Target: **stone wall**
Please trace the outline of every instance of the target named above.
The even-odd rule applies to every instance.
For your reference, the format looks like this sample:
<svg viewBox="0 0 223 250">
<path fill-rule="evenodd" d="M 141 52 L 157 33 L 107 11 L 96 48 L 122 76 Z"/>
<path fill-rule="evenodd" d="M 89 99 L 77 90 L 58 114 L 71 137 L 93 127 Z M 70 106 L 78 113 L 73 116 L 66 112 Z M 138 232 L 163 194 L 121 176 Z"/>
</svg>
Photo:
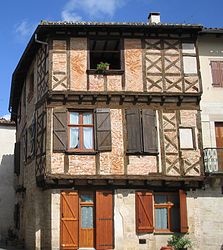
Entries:
<svg viewBox="0 0 223 250">
<path fill-rule="evenodd" d="M 5 239 L 8 234 L 8 230 L 13 228 L 14 224 L 14 220 L 13 215 L 15 202 L 14 181 L 14 154 L 15 132 L 15 126 L 11 125 L 10 127 L 0 123 L 0 140 L 1 144 L 0 153 L 0 241 Z"/>
<path fill-rule="evenodd" d="M 223 220 L 219 214 L 219 210 L 223 205 L 222 194 L 219 186 L 207 186 L 206 190 L 191 191 L 187 192 L 187 208 L 188 212 L 189 234 L 188 236 L 191 238 L 193 246 L 192 250 L 214 250 L 218 249 L 220 250 L 223 244 L 222 227 Z M 114 209 L 114 221 L 115 243 L 115 250 L 160 250 L 161 246 L 165 246 L 167 244 L 167 240 L 171 237 L 171 234 L 136 234 L 135 223 L 135 189 L 119 189 L 115 190 Z M 60 190 L 49 191 L 51 194 L 51 209 L 52 213 L 51 224 L 52 235 L 51 244 L 52 249 L 59 249 L 60 215 Z M 146 239 L 146 244 L 139 244 L 139 239 Z"/>
</svg>

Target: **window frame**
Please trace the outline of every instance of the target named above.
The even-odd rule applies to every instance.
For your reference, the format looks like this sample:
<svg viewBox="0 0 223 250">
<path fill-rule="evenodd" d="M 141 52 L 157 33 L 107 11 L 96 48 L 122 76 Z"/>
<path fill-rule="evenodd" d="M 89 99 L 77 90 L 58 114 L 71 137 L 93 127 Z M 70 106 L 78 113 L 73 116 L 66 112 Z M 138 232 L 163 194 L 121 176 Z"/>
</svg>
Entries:
<svg viewBox="0 0 223 250">
<path fill-rule="evenodd" d="M 67 130 L 68 136 L 68 143 L 67 141 L 68 148 L 68 152 L 95 152 L 95 127 L 94 114 L 93 110 L 68 110 L 67 124 L 68 132 Z M 87 149 L 82 146 L 84 146 L 83 141 L 83 128 L 85 127 L 89 127 L 93 128 L 92 130 L 93 146 L 91 149 Z M 70 145 L 70 128 L 79 128 L 80 142 L 80 148 L 71 148 Z M 75 112 L 78 113 L 80 118 L 79 123 L 80 124 L 70 124 L 70 114 Z M 83 115 L 85 113 L 91 113 L 92 117 L 92 124 L 83 124 Z M 81 121 L 82 123 L 80 123 Z"/>
<path fill-rule="evenodd" d="M 97 69 L 95 69 L 91 68 L 91 51 L 92 53 L 91 46 L 91 41 L 94 40 L 119 40 L 120 42 L 120 49 L 118 53 L 120 54 L 120 69 L 114 69 L 108 68 L 110 69 L 106 70 L 102 73 L 100 74 L 109 75 L 122 75 L 124 72 L 124 39 L 122 38 L 112 38 L 108 36 L 99 37 L 93 36 L 92 37 L 88 37 L 88 54 L 87 69 L 87 73 L 92 74 L 98 74 Z M 113 53 L 111 50 L 110 53 Z M 114 52 L 116 52 L 115 50 Z"/>
<path fill-rule="evenodd" d="M 176 205 L 172 202 L 170 202 L 168 201 L 169 199 L 170 201 L 169 196 L 174 196 L 178 197 L 179 203 L 179 208 L 178 206 L 179 214 L 180 214 L 180 198 L 178 193 L 176 192 L 155 192 L 153 193 L 154 201 L 154 232 L 157 233 L 171 233 L 180 232 L 180 227 L 179 227 L 179 231 L 176 231 L 172 230 L 171 217 L 171 209 Z M 156 226 L 156 208 L 167 208 L 167 229 L 157 229 Z M 155 196 L 158 195 L 166 195 L 167 197 L 167 201 L 166 203 L 155 203 Z M 180 226 L 180 216 L 179 217 L 179 224 Z"/>
<path fill-rule="evenodd" d="M 182 46 L 182 57 L 183 71 L 184 76 L 194 76 L 198 75 L 198 62 L 197 49 L 195 41 L 183 41 L 181 46 Z M 191 59 L 189 58 L 194 58 L 195 60 L 196 69 L 195 72 L 185 72 L 186 66 L 186 59 Z M 194 45 L 194 51 L 191 51 L 192 50 L 190 49 L 187 50 L 191 50 L 188 52 L 187 53 L 186 48 L 183 48 L 184 46 L 183 44 L 187 44 Z"/>
</svg>

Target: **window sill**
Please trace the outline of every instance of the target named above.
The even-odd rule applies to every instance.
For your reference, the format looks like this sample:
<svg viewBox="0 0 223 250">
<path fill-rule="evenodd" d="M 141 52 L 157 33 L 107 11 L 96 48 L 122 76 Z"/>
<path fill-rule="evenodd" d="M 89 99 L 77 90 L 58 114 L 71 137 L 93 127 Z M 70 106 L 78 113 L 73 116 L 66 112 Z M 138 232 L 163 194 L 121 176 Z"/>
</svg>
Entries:
<svg viewBox="0 0 223 250">
<path fill-rule="evenodd" d="M 159 155 L 159 152 L 149 153 L 140 152 L 130 153 L 131 152 L 126 152 L 126 155 L 129 156 L 155 156 Z"/>
<path fill-rule="evenodd" d="M 214 84 L 213 82 L 212 86 L 215 88 L 223 88 L 223 85 L 219 84 Z"/>
<path fill-rule="evenodd" d="M 177 233 L 177 232 L 171 232 L 171 231 L 154 231 L 154 235 L 173 235 L 173 234 Z M 178 232 L 178 233 L 180 233 Z"/>
<path fill-rule="evenodd" d="M 122 75 L 124 74 L 124 70 L 106 70 L 102 73 L 98 73 L 96 69 L 89 69 L 85 72 L 87 72 L 87 74 L 92 75 Z"/>
<path fill-rule="evenodd" d="M 95 151 L 75 151 L 69 150 L 64 152 L 66 153 L 64 154 L 69 155 L 95 155 L 99 152 Z"/>
</svg>

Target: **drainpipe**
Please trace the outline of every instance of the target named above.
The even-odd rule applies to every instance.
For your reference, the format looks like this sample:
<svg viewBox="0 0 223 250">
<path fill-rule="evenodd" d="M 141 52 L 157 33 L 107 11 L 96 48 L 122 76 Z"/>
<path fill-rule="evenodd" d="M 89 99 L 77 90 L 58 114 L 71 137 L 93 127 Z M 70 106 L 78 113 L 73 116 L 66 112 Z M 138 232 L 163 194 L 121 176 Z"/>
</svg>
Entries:
<svg viewBox="0 0 223 250">
<path fill-rule="evenodd" d="M 48 46 L 48 43 L 43 41 L 38 40 L 37 35 L 35 32 L 35 42 L 41 44 Z"/>
</svg>

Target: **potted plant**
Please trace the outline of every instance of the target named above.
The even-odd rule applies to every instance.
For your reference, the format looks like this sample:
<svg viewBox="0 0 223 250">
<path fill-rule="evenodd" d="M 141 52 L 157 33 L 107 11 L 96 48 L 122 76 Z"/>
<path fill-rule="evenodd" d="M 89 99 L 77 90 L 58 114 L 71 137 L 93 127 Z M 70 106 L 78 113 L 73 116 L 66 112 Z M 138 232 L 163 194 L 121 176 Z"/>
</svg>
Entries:
<svg viewBox="0 0 223 250">
<path fill-rule="evenodd" d="M 96 72 L 100 74 L 104 74 L 106 70 L 110 70 L 109 69 L 110 64 L 106 62 L 99 62 L 101 63 L 97 64 L 97 67 Z"/>
<path fill-rule="evenodd" d="M 191 240 L 186 236 L 180 234 L 174 235 L 168 240 L 168 245 L 174 247 L 175 250 L 186 250 L 192 246 Z"/>
</svg>

